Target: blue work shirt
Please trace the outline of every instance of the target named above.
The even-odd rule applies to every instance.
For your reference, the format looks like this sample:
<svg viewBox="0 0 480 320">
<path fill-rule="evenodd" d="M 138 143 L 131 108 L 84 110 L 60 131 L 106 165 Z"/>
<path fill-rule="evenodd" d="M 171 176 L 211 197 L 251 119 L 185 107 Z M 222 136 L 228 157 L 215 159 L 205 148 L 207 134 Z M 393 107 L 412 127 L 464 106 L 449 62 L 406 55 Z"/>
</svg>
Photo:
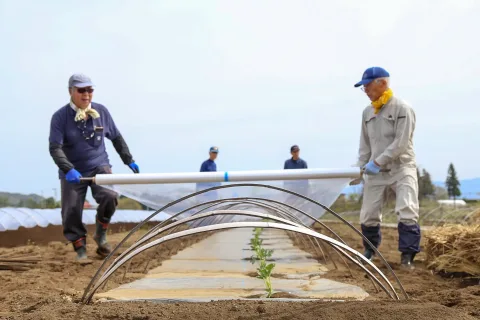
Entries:
<svg viewBox="0 0 480 320">
<path fill-rule="evenodd" d="M 307 164 L 303 159 L 299 158 L 298 160 L 293 160 L 295 159 L 291 158 L 287 160 L 286 160 L 284 164 L 284 169 L 306 169 L 308 168 Z"/>
<path fill-rule="evenodd" d="M 284 188 L 288 189 L 295 192 L 302 194 L 307 195 L 308 191 L 308 187 L 309 183 L 308 180 L 296 180 L 292 181 L 285 181 L 284 184 Z M 306 161 L 300 158 L 297 160 L 293 160 L 295 159 L 291 158 L 287 160 L 286 160 L 284 165 L 284 169 L 307 169 L 308 167 Z"/>
<path fill-rule="evenodd" d="M 202 163 L 200 170 L 200 172 L 216 172 L 217 170 L 216 164 L 213 160 L 209 159 L 208 159 Z"/>
<path fill-rule="evenodd" d="M 104 138 L 114 140 L 120 133 L 106 107 L 100 104 L 92 102 L 90 107 L 99 113 L 100 117 L 94 120 L 90 115 L 86 122 L 75 122 L 76 111 L 72 108 L 70 104 L 67 104 L 55 112 L 51 119 L 49 142 L 61 145 L 64 152 L 69 161 L 73 164 L 76 170 L 85 175 L 94 171 L 97 167 L 104 166 L 110 166 L 109 158 L 105 148 Z M 65 174 L 59 169 L 59 177 L 63 178 Z"/>
<path fill-rule="evenodd" d="M 217 170 L 216 164 L 213 160 L 209 159 L 206 159 L 202 164 L 200 170 L 200 172 L 216 172 Z M 203 183 L 197 183 L 196 188 L 197 191 L 209 188 L 214 186 L 218 186 L 222 184 L 219 182 L 205 182 Z M 216 190 L 215 190 L 210 193 L 216 196 L 217 192 Z"/>
</svg>

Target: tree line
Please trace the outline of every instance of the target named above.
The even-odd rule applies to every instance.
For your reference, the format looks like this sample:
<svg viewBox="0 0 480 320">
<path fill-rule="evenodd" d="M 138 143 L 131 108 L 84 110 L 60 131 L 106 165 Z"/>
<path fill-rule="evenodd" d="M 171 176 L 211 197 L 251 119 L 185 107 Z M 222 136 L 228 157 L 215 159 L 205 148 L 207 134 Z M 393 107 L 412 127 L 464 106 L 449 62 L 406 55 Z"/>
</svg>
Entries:
<svg viewBox="0 0 480 320">
<path fill-rule="evenodd" d="M 40 208 L 52 209 L 55 208 L 60 208 L 60 202 L 58 202 L 52 197 L 46 198 L 40 201 L 34 201 L 36 200 L 30 198 L 25 200 L 21 200 L 15 203 L 10 202 L 8 198 L 6 197 L 0 197 L 0 207 L 8 207 L 29 208 L 33 209 Z"/>
<path fill-rule="evenodd" d="M 36 209 L 48 209 L 61 208 L 61 202 L 56 200 L 52 197 L 46 198 L 39 201 L 29 198 L 25 200 L 21 200 L 14 203 L 11 202 L 8 197 L 0 196 L 0 208 L 5 207 L 25 208 Z M 118 204 L 117 209 L 145 210 L 148 210 L 148 208 L 140 203 L 124 196 L 120 196 L 118 200 Z"/>
<path fill-rule="evenodd" d="M 448 169 L 447 173 L 447 177 L 445 181 L 445 188 L 440 187 L 436 186 L 432 183 L 431 176 L 427 170 L 422 169 L 421 173 L 417 168 L 417 173 L 419 193 L 419 200 L 430 199 L 432 200 L 437 199 L 437 200 L 451 198 L 455 199 L 461 196 L 460 183 L 453 163 L 450 163 Z"/>
<path fill-rule="evenodd" d="M 453 163 L 450 163 L 447 173 L 447 177 L 445 181 L 444 187 L 437 186 L 433 184 L 430 173 L 425 169 L 419 170 L 417 167 L 418 191 L 418 197 L 421 202 L 431 200 L 453 199 L 455 200 L 461 196 L 460 183 Z M 354 193 L 347 195 L 341 195 L 333 205 L 332 209 L 336 211 L 355 211 L 360 210 L 360 208 L 363 196 L 363 187 L 358 193 Z M 388 189 L 385 191 L 384 200 L 385 204 L 395 202 L 395 193 Z"/>
</svg>

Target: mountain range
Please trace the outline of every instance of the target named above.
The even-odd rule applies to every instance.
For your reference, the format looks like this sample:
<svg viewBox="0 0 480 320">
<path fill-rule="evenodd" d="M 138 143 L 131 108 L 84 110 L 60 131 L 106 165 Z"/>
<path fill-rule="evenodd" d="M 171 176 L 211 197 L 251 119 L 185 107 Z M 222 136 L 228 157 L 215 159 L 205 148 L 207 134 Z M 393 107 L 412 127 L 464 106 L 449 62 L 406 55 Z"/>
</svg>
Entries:
<svg viewBox="0 0 480 320">
<path fill-rule="evenodd" d="M 27 194 L 14 193 L 4 192 L 0 192 L 0 199 L 5 199 L 6 202 L 11 205 L 17 205 L 22 202 L 25 202 L 29 200 L 33 200 L 33 201 L 38 203 L 44 200 L 45 200 L 45 198 L 40 196 L 40 195 L 35 194 L 31 194 L 25 195 Z"/>
</svg>

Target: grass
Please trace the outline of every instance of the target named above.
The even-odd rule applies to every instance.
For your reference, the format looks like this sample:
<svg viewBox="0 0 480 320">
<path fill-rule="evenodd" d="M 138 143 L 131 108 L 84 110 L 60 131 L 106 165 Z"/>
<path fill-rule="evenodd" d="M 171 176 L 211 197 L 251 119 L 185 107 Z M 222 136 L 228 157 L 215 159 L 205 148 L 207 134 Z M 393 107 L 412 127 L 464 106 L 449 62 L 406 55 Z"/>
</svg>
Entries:
<svg viewBox="0 0 480 320">
<path fill-rule="evenodd" d="M 436 201 L 430 200 L 422 200 L 420 203 L 420 207 L 419 214 L 420 218 L 419 222 L 424 225 L 436 225 L 448 223 L 468 223 L 480 220 L 480 204 L 475 202 L 473 203 L 467 203 L 467 206 L 454 208 L 453 206 L 439 205 Z M 331 208 L 336 212 L 340 214 L 346 219 L 351 222 L 359 222 L 359 214 L 361 207 L 361 201 L 353 201 L 343 198 L 339 198 Z M 395 199 L 390 199 L 384 206 L 382 211 L 383 223 L 397 223 L 397 216 L 395 210 Z M 323 220 L 330 220 L 335 219 L 331 214 L 326 213 L 320 218 Z"/>
</svg>

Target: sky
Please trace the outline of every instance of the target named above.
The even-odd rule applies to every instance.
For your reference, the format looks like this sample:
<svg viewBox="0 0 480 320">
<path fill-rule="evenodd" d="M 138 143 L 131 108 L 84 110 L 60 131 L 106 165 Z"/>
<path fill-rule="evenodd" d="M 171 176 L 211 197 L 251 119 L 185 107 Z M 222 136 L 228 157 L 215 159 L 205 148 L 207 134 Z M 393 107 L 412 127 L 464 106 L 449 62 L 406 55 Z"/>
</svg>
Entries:
<svg viewBox="0 0 480 320">
<path fill-rule="evenodd" d="M 362 110 L 370 103 L 364 93 L 353 86 L 369 66 L 383 66 L 391 75 L 391 86 L 395 95 L 412 104 L 417 120 L 414 143 L 418 166 L 430 172 L 434 180 L 445 180 L 450 161 L 454 163 L 460 179 L 480 177 L 480 137 L 478 133 L 480 77 L 480 43 L 478 39 L 480 4 L 479 0 L 315 1 L 252 0 L 236 1 L 85 0 L 80 2 L 67 1 L 0 0 L 0 95 L 1 123 L 0 191 L 42 194 L 46 196 L 60 195 L 57 169 L 47 149 L 51 115 L 69 101 L 67 83 L 71 74 L 81 72 L 91 77 L 96 86 L 93 100 L 109 109 L 142 172 L 149 173 L 198 171 L 212 144 L 220 148 L 217 164 L 218 171 L 282 169 L 292 144 L 298 144 L 310 168 L 349 168 L 356 162 Z M 107 140 L 107 150 L 115 173 L 130 173 Z"/>
</svg>

